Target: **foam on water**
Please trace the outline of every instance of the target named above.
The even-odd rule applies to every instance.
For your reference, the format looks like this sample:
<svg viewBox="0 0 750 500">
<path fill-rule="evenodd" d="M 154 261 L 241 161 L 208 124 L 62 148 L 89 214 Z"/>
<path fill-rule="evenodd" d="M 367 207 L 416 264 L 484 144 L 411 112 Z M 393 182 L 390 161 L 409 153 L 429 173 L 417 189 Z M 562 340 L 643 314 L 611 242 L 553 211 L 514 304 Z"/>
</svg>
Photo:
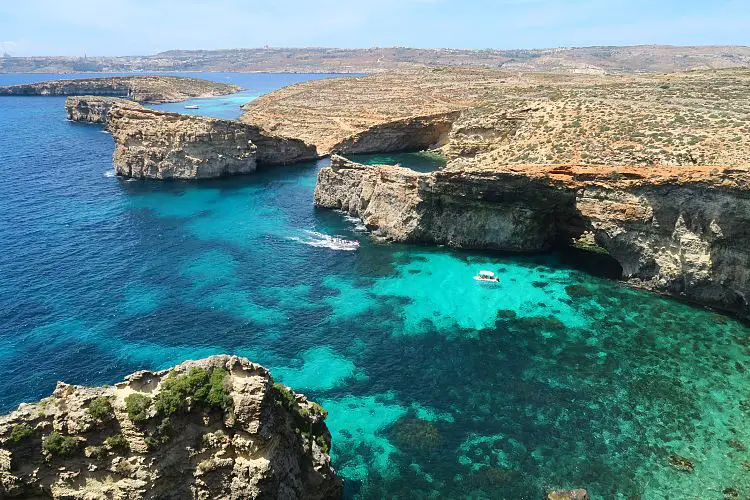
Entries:
<svg viewBox="0 0 750 500">
<path fill-rule="evenodd" d="M 0 97 L 0 125 L 5 147 L 0 162 L 0 212 L 5 217 L 0 247 L 0 407 L 4 410 L 51 393 L 57 380 L 82 384 L 112 383 L 134 370 L 166 368 L 184 360 L 222 352 L 243 355 L 270 368 L 275 376 L 328 408 L 335 466 L 345 478 L 348 498 L 540 498 L 547 487 L 587 487 L 595 498 L 722 498 L 724 488 L 737 488 L 742 498 L 750 495 L 750 395 L 750 328 L 722 315 L 620 286 L 564 266 L 556 256 L 517 257 L 374 243 L 344 214 L 312 208 L 312 195 L 320 162 L 261 171 L 252 176 L 197 183 L 130 181 L 101 175 L 111 169 L 112 139 L 97 126 L 61 121 L 64 98 Z M 360 241 L 359 251 L 332 251 L 287 239 L 309 235 L 305 231 Z M 429 170 L 441 166 L 422 155 L 377 155 L 360 161 L 399 163 Z M 694 473 L 679 472 L 668 464 L 673 453 L 689 458 L 695 465 Z M 494 270 L 501 282 L 485 286 L 472 278 L 481 269 Z M 273 76 L 243 76 L 266 82 Z"/>
</svg>

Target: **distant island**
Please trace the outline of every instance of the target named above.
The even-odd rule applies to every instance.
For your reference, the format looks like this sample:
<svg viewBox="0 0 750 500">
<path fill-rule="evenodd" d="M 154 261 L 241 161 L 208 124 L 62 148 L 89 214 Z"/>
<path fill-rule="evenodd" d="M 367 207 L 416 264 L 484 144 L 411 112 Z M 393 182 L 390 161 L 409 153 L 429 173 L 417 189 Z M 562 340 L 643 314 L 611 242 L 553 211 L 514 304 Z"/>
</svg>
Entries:
<svg viewBox="0 0 750 500">
<path fill-rule="evenodd" d="M 527 72 L 556 72 L 593 74 L 686 71 L 700 69 L 721 69 L 750 66 L 750 46 L 674 46 L 644 45 L 619 47 L 608 46 L 572 48 L 485 50 L 451 49 L 422 49 L 401 47 L 348 49 L 330 48 L 261 48 L 218 50 L 173 50 L 152 55 L 111 57 L 12 57 L 7 54 L 0 58 L 0 73 L 144 72 L 149 71 L 348 73 L 369 73 L 418 67 L 482 67 Z"/>
</svg>

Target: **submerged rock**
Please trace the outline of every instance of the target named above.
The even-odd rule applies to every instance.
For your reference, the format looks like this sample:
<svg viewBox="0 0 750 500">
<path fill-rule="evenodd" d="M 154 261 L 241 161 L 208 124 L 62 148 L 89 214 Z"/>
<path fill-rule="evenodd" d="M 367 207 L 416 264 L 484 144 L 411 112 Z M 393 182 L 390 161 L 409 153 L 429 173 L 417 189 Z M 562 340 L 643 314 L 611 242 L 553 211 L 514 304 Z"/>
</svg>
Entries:
<svg viewBox="0 0 750 500">
<path fill-rule="evenodd" d="M 687 472 L 693 472 L 694 468 L 694 464 L 686 458 L 678 455 L 669 455 L 669 461 L 670 465 L 680 471 Z"/>
<path fill-rule="evenodd" d="M 153 103 L 176 102 L 195 97 L 207 97 L 230 94 L 237 92 L 242 89 L 234 85 L 193 78 L 169 76 L 131 76 L 127 77 L 113 77 L 47 81 L 43 82 L 5 87 L 0 87 L 0 95 L 27 96 L 31 95 L 54 96 L 105 96 L 125 98 L 138 102 L 149 102 Z"/>
<path fill-rule="evenodd" d="M 68 120 L 95 123 L 106 124 L 109 111 L 114 106 L 133 109 L 144 109 L 141 105 L 129 100 L 115 97 L 91 96 L 82 96 L 78 97 L 67 97 L 65 105 Z"/>
<path fill-rule="evenodd" d="M 548 493 L 546 497 L 547 500 L 589 500 L 589 495 L 586 489 L 574 489 L 572 490 L 555 490 Z"/>
<path fill-rule="evenodd" d="M 0 498 L 45 497 L 78 499 L 89 498 L 340 498 L 343 484 L 329 463 L 330 435 L 324 421 L 326 413 L 320 406 L 276 383 L 266 369 L 243 358 L 223 355 L 183 363 L 170 370 L 137 372 L 114 386 L 90 388 L 59 383 L 52 396 L 34 404 L 24 404 L 11 414 L 0 417 Z"/>
<path fill-rule="evenodd" d="M 625 280 L 633 285 L 750 316 L 750 232 L 750 169 L 743 167 L 652 167 L 646 170 L 635 167 L 539 166 L 520 167 L 492 165 L 461 168 L 459 163 L 428 174 L 391 166 L 363 166 L 334 155 L 331 165 L 320 171 L 315 192 L 315 205 L 343 210 L 360 218 L 378 237 L 401 242 L 425 242 L 465 248 L 531 252 L 549 249 L 591 230 L 597 242 L 621 265 Z M 568 292 L 581 297 L 582 290 L 570 288 Z"/>
</svg>

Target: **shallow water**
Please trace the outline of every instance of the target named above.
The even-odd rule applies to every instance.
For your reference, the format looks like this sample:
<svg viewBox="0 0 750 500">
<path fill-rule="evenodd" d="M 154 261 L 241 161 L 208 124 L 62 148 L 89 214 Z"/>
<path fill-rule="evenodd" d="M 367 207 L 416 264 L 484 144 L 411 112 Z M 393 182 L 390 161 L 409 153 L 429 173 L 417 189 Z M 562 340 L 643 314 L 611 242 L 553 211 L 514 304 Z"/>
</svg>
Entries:
<svg viewBox="0 0 750 500">
<path fill-rule="evenodd" d="M 375 243 L 343 213 L 315 210 L 310 202 L 320 162 L 265 171 L 253 176 L 196 183 L 126 181 L 110 175 L 112 140 L 98 127 L 64 121 L 63 98 L 0 98 L 0 212 L 3 226 L 0 243 L 0 409 L 49 394 L 57 379 L 80 384 L 108 384 L 137 369 L 166 367 L 184 360 L 222 352 L 241 354 L 268 366 L 279 379 L 319 401 L 329 410 L 335 465 L 347 481 L 348 497 L 539 498 L 547 487 L 587 487 L 595 498 L 723 498 L 723 489 L 737 487 L 742 497 L 750 496 L 749 412 L 750 329 L 721 315 L 636 291 L 565 266 L 557 255 L 520 257 Z M 342 251 L 304 243 L 311 232 L 361 241 L 359 251 Z M 423 155 L 380 155 L 364 159 L 430 168 Z M 696 465 L 693 473 L 680 472 L 668 464 L 672 453 L 687 457 Z M 494 270 L 502 279 L 498 285 L 477 284 L 471 277 L 481 269 Z M 244 75 L 270 82 L 274 75 Z"/>
</svg>

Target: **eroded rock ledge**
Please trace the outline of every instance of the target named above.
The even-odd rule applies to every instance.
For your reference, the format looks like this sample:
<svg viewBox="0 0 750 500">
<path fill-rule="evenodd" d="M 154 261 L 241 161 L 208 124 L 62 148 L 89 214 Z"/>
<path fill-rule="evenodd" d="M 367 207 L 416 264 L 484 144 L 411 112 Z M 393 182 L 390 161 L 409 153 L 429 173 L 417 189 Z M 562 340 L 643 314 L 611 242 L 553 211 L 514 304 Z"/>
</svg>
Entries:
<svg viewBox="0 0 750 500">
<path fill-rule="evenodd" d="M 301 141 L 267 134 L 258 127 L 236 121 L 199 117 L 141 109 L 126 108 L 115 106 L 110 110 L 107 127 L 115 141 L 116 148 L 113 157 L 116 172 L 125 177 L 163 179 L 199 179 L 253 173 L 257 164 L 276 165 L 293 163 L 317 157 L 314 148 Z"/>
<path fill-rule="evenodd" d="M 89 388 L 59 383 L 53 395 L 0 418 L 0 498 L 52 497 L 73 499 L 96 498 L 236 498 L 325 499 L 341 497 L 342 483 L 329 463 L 330 434 L 324 422 L 327 413 L 321 407 L 273 380 L 266 369 L 243 358 L 223 355 L 183 363 L 170 370 L 137 372 L 114 386 Z"/>
<path fill-rule="evenodd" d="M 114 97 L 92 96 L 82 96 L 78 97 L 68 97 L 65 103 L 67 118 L 72 121 L 106 124 L 109 110 L 114 106 L 133 109 L 144 109 L 140 104 L 124 99 Z"/>
<path fill-rule="evenodd" d="M 625 280 L 634 285 L 750 316 L 750 197 L 750 169 L 739 167 L 658 167 L 530 166 L 491 166 L 462 169 L 455 166 L 428 174 L 391 166 L 363 166 L 334 155 L 331 166 L 321 170 L 315 192 L 315 206 L 340 209 L 358 217 L 379 236 L 395 241 L 439 243 L 455 247 L 527 252 L 545 250 L 581 235 L 585 231 L 592 231 L 597 243 L 621 264 Z"/>
<path fill-rule="evenodd" d="M 160 103 L 167 102 L 176 102 L 196 97 L 207 97 L 230 94 L 242 90 L 238 86 L 194 78 L 167 76 L 134 76 L 130 77 L 114 77 L 47 81 L 39 83 L 0 87 L 0 95 L 6 95 L 29 96 L 33 95 L 48 96 L 77 96 L 90 95 L 126 98 L 138 102 Z"/>
</svg>

